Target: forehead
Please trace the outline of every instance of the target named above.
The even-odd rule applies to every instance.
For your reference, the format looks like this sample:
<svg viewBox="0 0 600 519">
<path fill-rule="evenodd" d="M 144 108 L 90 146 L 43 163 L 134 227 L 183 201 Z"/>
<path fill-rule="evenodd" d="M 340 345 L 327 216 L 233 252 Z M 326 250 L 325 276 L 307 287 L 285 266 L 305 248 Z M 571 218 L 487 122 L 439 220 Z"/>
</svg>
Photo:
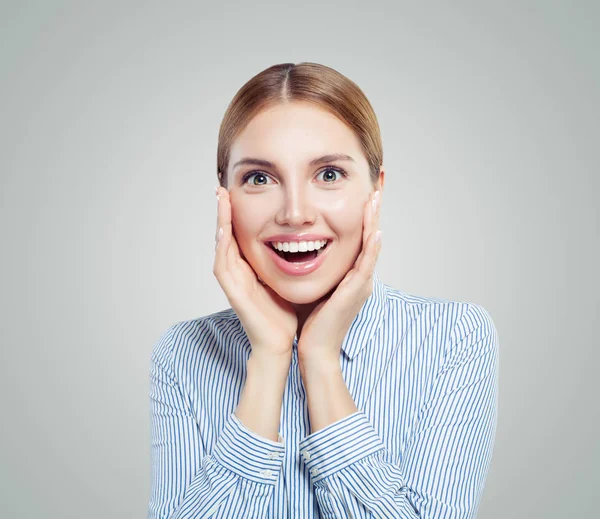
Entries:
<svg viewBox="0 0 600 519">
<path fill-rule="evenodd" d="M 344 153 L 353 157 L 358 165 L 367 165 L 366 159 L 363 155 L 359 140 L 353 130 L 337 117 L 323 108 L 307 102 L 293 102 L 285 104 L 279 104 L 264 110 L 257 114 L 237 137 L 232 146 L 230 156 L 230 164 L 235 163 L 239 158 L 249 156 L 271 160 L 283 166 L 306 162 L 317 156 L 329 153 Z"/>
</svg>

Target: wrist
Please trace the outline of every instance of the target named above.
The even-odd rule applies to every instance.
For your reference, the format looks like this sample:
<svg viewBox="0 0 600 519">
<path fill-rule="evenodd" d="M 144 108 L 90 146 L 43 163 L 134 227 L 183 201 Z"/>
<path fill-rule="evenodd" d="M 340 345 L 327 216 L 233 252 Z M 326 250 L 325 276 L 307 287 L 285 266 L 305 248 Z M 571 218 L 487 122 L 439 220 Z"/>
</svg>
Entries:
<svg viewBox="0 0 600 519">
<path fill-rule="evenodd" d="M 291 362 L 291 351 L 283 353 L 267 353 L 259 350 L 255 351 L 253 349 L 247 361 L 248 369 L 265 375 L 283 373 L 287 376 Z"/>
<path fill-rule="evenodd" d="M 303 357 L 299 357 L 298 361 L 300 373 L 304 380 L 313 380 L 328 379 L 337 375 L 341 375 L 341 367 L 339 359 L 328 358 L 321 355 L 322 356 Z"/>
</svg>

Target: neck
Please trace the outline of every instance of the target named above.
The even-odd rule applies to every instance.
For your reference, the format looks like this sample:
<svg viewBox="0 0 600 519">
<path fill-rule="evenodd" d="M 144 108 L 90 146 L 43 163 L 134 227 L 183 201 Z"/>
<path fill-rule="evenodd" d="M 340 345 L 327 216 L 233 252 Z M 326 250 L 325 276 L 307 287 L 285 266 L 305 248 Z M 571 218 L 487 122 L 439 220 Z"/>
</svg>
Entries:
<svg viewBox="0 0 600 519">
<path fill-rule="evenodd" d="M 290 303 L 296 312 L 298 323 L 297 331 L 296 334 L 299 341 L 302 329 L 306 321 L 315 308 L 319 304 L 330 297 L 337 287 L 333 287 L 330 291 L 317 300 L 310 303 L 306 303 L 302 304 Z"/>
<path fill-rule="evenodd" d="M 301 332 L 305 322 L 308 317 L 314 309 L 319 302 L 318 300 L 314 302 L 305 304 L 292 304 L 296 312 L 298 323 L 297 331 L 296 334 L 298 339 L 300 338 Z"/>
</svg>

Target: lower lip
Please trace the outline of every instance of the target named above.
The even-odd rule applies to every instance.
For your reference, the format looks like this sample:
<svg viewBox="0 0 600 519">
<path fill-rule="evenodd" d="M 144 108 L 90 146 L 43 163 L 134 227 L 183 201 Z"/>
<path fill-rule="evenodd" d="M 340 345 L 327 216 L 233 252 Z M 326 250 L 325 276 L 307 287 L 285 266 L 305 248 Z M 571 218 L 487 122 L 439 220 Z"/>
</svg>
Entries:
<svg viewBox="0 0 600 519">
<path fill-rule="evenodd" d="M 319 268 L 323 262 L 331 247 L 331 240 L 327 245 L 324 251 L 315 258 L 311 260 L 303 262 L 288 262 L 278 255 L 270 244 L 266 243 L 266 245 L 274 262 L 281 271 L 288 275 L 300 276 L 310 274 Z"/>
</svg>

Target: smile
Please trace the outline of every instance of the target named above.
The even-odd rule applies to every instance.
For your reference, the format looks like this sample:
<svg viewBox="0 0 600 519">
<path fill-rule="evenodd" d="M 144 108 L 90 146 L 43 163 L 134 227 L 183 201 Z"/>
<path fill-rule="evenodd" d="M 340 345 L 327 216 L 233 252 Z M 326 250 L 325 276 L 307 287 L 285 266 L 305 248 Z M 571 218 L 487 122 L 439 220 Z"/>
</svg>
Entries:
<svg viewBox="0 0 600 519">
<path fill-rule="evenodd" d="M 306 275 L 318 269 L 324 261 L 331 246 L 332 240 L 327 240 L 325 244 L 321 246 L 322 242 L 315 244 L 320 248 L 313 250 L 299 251 L 297 247 L 291 246 L 292 250 L 298 250 L 295 252 L 274 249 L 274 243 L 270 242 L 265 243 L 271 258 L 277 267 L 284 273 L 288 275 Z"/>
</svg>

